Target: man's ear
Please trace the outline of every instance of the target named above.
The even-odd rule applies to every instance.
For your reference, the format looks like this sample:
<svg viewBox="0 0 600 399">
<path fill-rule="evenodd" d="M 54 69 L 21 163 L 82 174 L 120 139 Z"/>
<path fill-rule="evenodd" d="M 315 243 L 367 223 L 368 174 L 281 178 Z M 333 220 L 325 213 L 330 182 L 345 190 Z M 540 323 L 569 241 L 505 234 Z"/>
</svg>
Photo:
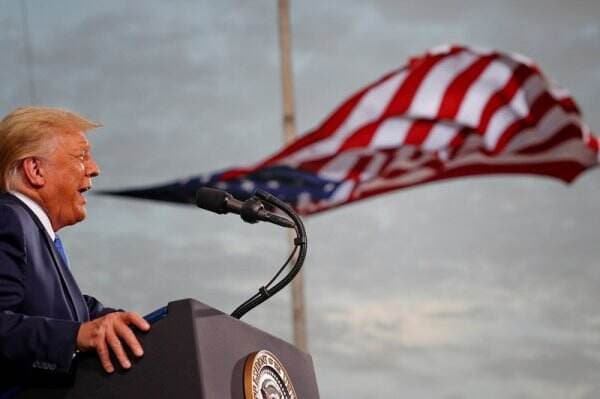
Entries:
<svg viewBox="0 0 600 399">
<path fill-rule="evenodd" d="M 43 187 L 45 183 L 45 173 L 40 158 L 30 157 L 22 160 L 22 165 L 23 177 L 26 182 L 33 187 L 38 188 Z"/>
</svg>

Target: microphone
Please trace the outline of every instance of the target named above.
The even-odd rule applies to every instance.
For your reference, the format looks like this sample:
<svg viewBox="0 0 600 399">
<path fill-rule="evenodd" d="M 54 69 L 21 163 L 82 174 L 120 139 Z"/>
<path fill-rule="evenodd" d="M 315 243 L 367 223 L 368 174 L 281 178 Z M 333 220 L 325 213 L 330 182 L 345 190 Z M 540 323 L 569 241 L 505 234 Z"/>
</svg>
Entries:
<svg viewBox="0 0 600 399">
<path fill-rule="evenodd" d="M 219 214 L 225 214 L 230 212 L 241 215 L 242 220 L 248 223 L 256 223 L 259 221 L 266 221 L 283 227 L 294 228 L 294 223 L 287 219 L 274 214 L 266 210 L 263 203 L 257 198 L 253 197 L 243 202 L 236 199 L 228 192 L 212 188 L 202 187 L 196 192 L 196 205 L 201 208 Z"/>
</svg>

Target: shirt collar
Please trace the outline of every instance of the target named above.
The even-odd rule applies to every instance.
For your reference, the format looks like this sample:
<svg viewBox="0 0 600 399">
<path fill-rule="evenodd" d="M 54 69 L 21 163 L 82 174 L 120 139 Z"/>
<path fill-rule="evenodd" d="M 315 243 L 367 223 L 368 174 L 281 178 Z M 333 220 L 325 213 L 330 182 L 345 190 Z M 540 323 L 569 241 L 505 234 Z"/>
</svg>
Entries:
<svg viewBox="0 0 600 399">
<path fill-rule="evenodd" d="M 16 197 L 26 204 L 26 205 L 36 216 L 42 224 L 53 242 L 55 240 L 56 234 L 52 228 L 50 220 L 48 216 L 41 206 L 33 200 L 24 194 L 19 192 L 13 191 L 9 191 L 9 193 Z"/>
</svg>

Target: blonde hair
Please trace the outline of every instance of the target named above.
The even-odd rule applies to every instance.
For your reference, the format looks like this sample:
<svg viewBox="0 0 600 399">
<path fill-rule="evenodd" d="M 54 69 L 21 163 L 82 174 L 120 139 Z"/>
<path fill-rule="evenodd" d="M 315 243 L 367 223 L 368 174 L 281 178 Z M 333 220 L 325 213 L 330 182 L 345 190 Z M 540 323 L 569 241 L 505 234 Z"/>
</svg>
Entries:
<svg viewBox="0 0 600 399">
<path fill-rule="evenodd" d="M 48 155 L 53 149 L 51 144 L 54 138 L 61 134 L 69 134 L 89 131 L 102 125 L 90 121 L 80 115 L 70 111 L 58 108 L 32 106 L 16 108 L 0 121 L 0 192 L 8 191 L 17 173 L 21 161 L 29 157 Z"/>
</svg>

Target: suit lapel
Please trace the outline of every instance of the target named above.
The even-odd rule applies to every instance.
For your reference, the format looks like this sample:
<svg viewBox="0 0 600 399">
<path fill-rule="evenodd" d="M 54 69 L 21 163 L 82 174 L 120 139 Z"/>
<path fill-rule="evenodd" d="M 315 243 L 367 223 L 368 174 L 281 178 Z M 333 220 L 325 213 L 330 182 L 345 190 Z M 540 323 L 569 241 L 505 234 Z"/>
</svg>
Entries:
<svg viewBox="0 0 600 399">
<path fill-rule="evenodd" d="M 44 229 L 44 235 L 47 247 L 51 253 L 54 263 L 54 265 L 60 277 L 67 296 L 69 297 L 69 301 L 73 311 L 78 321 L 89 321 L 89 315 L 81 292 L 71 272 L 68 267 L 64 262 L 62 258 L 58 253 L 54 244 Z M 43 228 L 39 222 L 37 226 Z"/>
<path fill-rule="evenodd" d="M 25 210 L 36 224 L 41 233 L 44 238 L 47 249 L 53 261 L 53 266 L 59 276 L 68 304 L 75 319 L 78 321 L 84 322 L 89 320 L 89 313 L 82 294 L 74 278 L 67 265 L 65 265 L 57 251 L 51 238 L 41 222 L 29 207 L 16 197 L 9 194 L 4 194 L 11 197 L 11 199 Z"/>
</svg>

